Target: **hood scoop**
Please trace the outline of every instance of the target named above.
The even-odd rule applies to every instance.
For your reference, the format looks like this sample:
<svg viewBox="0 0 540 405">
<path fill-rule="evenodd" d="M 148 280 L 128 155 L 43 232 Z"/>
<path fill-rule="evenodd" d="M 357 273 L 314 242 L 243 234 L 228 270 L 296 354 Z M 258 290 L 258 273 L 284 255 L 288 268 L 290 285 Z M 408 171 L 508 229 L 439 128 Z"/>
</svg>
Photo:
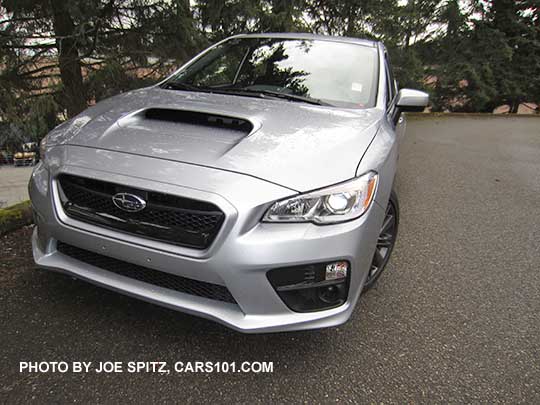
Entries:
<svg viewBox="0 0 540 405">
<path fill-rule="evenodd" d="M 139 119 L 167 122 L 171 123 L 186 124 L 230 130 L 237 132 L 241 132 L 248 136 L 254 129 L 254 124 L 245 119 L 237 117 L 233 117 L 217 114 L 184 110 L 161 108 L 151 108 L 142 111 L 137 114 Z"/>
<path fill-rule="evenodd" d="M 209 111 L 197 111 L 154 106 L 134 111 L 121 117 L 112 125 L 105 119 L 97 119 L 93 121 L 95 125 L 108 125 L 107 129 L 103 131 L 96 127 L 95 132 L 99 134 L 99 147 L 103 149 L 156 157 L 185 162 L 191 162 L 209 166 L 233 149 L 246 138 L 257 131 L 261 126 L 257 125 L 257 121 L 232 115 Z M 89 140 L 88 135 L 83 140 Z M 91 132 L 87 130 L 86 134 Z"/>
</svg>

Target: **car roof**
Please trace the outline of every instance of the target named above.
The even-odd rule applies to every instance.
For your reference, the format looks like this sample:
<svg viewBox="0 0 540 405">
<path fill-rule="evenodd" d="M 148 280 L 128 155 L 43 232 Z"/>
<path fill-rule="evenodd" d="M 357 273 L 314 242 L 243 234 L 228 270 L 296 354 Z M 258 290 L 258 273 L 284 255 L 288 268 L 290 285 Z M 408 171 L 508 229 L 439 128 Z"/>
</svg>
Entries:
<svg viewBox="0 0 540 405">
<path fill-rule="evenodd" d="M 371 40 L 358 38 L 335 36 L 323 35 L 307 33 L 255 33 L 253 34 L 241 34 L 230 37 L 233 38 L 281 38 L 288 39 L 311 40 L 320 40 L 336 42 L 341 42 L 350 43 L 372 47 L 378 47 L 378 41 Z"/>
</svg>

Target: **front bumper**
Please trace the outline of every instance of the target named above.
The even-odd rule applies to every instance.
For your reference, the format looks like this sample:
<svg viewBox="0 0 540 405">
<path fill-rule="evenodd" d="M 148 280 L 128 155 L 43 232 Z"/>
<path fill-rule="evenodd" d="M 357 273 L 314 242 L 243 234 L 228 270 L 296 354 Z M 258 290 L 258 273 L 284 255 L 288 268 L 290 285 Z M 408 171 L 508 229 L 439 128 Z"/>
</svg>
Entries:
<svg viewBox="0 0 540 405">
<path fill-rule="evenodd" d="M 273 201 L 295 193 L 291 190 L 248 176 L 196 166 L 113 152 L 73 147 L 66 147 L 56 153 L 62 154 L 62 159 L 52 159 L 47 169 L 41 164 L 36 167 L 29 185 L 31 199 L 36 215 L 37 226 L 32 238 L 34 260 L 39 267 L 69 274 L 107 288 L 173 309 L 214 320 L 242 332 L 264 332 L 285 331 L 335 326 L 344 322 L 349 318 L 356 304 L 369 268 L 377 237 L 385 212 L 376 202 L 359 220 L 328 226 L 318 226 L 311 224 L 278 224 L 260 223 L 261 216 Z M 55 179 L 60 172 L 118 182 L 124 184 L 213 202 L 225 212 L 226 219 L 215 241 L 207 250 L 199 251 L 149 240 L 80 222 L 67 217 L 57 203 Z M 312 263 L 330 262 L 335 260 L 347 260 L 352 267 L 348 298 L 344 304 L 336 308 L 306 313 L 295 313 L 287 307 L 270 284 L 266 276 L 267 270 Z M 80 248 L 141 266 L 227 287 L 238 305 L 187 294 L 159 287 L 103 270 L 58 252 L 55 247 L 58 239 Z M 80 162 L 93 162 L 90 169 Z M 55 161 L 61 161 L 63 165 L 54 165 Z"/>
</svg>

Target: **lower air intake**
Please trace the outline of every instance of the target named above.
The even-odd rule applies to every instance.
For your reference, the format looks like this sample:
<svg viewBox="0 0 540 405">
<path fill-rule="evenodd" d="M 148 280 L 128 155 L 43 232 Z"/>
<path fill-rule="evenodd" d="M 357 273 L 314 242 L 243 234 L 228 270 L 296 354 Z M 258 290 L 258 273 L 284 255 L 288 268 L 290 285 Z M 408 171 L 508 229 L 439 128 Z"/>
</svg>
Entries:
<svg viewBox="0 0 540 405">
<path fill-rule="evenodd" d="M 139 281 L 167 289 L 214 300 L 235 304 L 237 304 L 234 298 L 226 287 L 219 285 L 187 278 L 156 270 L 133 264 L 92 252 L 58 241 L 57 244 L 57 250 L 61 253 L 80 261 L 107 271 L 113 273 Z"/>
</svg>

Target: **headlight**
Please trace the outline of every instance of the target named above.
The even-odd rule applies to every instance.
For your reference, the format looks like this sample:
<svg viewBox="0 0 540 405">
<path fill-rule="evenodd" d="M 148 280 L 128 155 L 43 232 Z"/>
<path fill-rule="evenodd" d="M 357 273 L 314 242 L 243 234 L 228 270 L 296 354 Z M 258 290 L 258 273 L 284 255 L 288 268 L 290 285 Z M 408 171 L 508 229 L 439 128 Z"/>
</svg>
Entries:
<svg viewBox="0 0 540 405">
<path fill-rule="evenodd" d="M 263 217 L 263 222 L 312 222 L 318 224 L 328 224 L 347 221 L 358 218 L 367 211 L 374 197 L 379 176 L 374 172 L 369 172 L 361 176 L 349 181 L 323 189 L 296 196 L 274 203 Z"/>
</svg>

